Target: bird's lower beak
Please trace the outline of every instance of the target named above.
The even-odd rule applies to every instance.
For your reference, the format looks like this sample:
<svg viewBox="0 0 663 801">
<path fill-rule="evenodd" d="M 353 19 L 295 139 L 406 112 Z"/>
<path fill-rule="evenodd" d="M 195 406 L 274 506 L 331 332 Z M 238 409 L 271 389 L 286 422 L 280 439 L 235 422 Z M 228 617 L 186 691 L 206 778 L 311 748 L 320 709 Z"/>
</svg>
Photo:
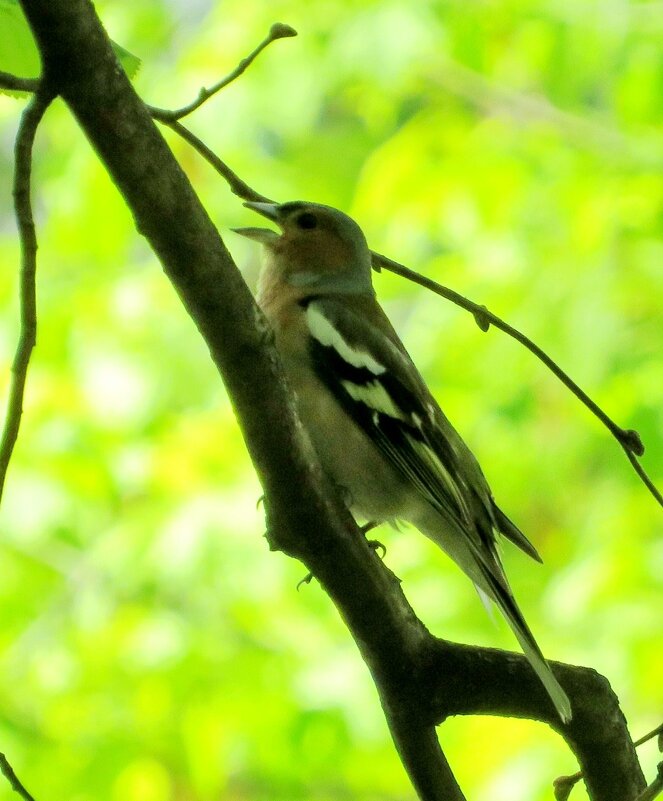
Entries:
<svg viewBox="0 0 663 801">
<path fill-rule="evenodd" d="M 249 201 L 242 204 L 246 207 L 277 223 L 279 216 L 278 211 L 278 204 L 267 202 L 253 202 Z"/>
<path fill-rule="evenodd" d="M 279 234 L 273 230 L 255 227 L 247 227 L 245 228 L 236 228 L 230 229 L 236 233 L 256 241 L 264 245 L 269 245 L 279 238 Z"/>
</svg>

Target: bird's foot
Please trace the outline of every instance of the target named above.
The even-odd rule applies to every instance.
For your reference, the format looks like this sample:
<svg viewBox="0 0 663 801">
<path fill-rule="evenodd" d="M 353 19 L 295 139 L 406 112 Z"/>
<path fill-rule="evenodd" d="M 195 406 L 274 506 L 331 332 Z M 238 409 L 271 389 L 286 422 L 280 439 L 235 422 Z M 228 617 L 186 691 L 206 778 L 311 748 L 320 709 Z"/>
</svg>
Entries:
<svg viewBox="0 0 663 801">
<path fill-rule="evenodd" d="M 368 545 L 379 555 L 382 560 L 386 557 L 387 550 L 384 544 L 377 540 L 367 540 Z"/>
<path fill-rule="evenodd" d="M 376 553 L 381 551 L 381 558 L 384 559 L 386 555 L 387 550 L 383 543 L 377 540 L 366 539 L 368 544 Z M 360 531 L 365 535 L 380 524 L 376 521 L 369 521 L 369 522 L 360 527 Z"/>
<path fill-rule="evenodd" d="M 296 590 L 299 591 L 303 584 L 304 585 L 308 585 L 312 581 L 314 577 L 312 573 L 309 572 L 303 579 L 298 582 L 296 586 Z"/>
</svg>

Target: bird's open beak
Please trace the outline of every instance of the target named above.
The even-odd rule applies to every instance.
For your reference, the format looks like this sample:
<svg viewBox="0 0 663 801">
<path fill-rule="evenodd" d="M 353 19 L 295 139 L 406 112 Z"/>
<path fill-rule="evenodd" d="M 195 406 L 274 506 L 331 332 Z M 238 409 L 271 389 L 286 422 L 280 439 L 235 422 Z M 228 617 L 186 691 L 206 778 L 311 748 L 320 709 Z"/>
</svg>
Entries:
<svg viewBox="0 0 663 801">
<path fill-rule="evenodd" d="M 273 230 L 255 227 L 247 227 L 230 229 L 236 233 L 259 242 L 264 245 L 268 245 L 279 238 L 279 234 Z M 278 223 L 278 204 L 266 202 L 245 202 L 243 205 L 250 209 L 255 211 L 268 219 Z"/>
</svg>

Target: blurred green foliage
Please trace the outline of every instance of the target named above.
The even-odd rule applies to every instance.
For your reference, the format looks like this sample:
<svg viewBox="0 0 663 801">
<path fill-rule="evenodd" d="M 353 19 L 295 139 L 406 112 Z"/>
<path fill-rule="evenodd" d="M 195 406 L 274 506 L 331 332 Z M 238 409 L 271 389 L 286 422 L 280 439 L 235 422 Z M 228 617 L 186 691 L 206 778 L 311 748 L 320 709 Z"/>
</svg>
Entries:
<svg viewBox="0 0 663 801">
<path fill-rule="evenodd" d="M 26 19 L 17 0 L 0 0 L 0 70 L 25 78 L 38 77 L 40 70 L 40 63 L 39 54 Z M 140 65 L 140 59 L 130 53 L 120 45 L 113 43 L 113 47 L 117 56 L 126 72 L 130 77 L 134 77 Z M 4 93 L 14 96 L 24 96 L 25 93 L 0 88 L 0 93 Z"/>
<path fill-rule="evenodd" d="M 368 673 L 330 603 L 316 584 L 294 591 L 305 568 L 266 548 L 256 480 L 225 393 L 198 335 L 90 148 L 61 103 L 55 103 L 38 135 L 34 193 L 39 235 L 39 337 L 30 372 L 24 419 L 0 520 L 0 746 L 38 800 L 187 801 L 405 800 L 414 797 L 392 747 Z M 663 103 L 663 5 L 657 2 L 537 0 L 248 1 L 124 3 L 108 0 L 97 4 L 111 36 L 144 61 L 135 86 L 148 103 L 177 108 L 232 68 L 278 19 L 299 29 L 299 38 L 274 44 L 243 78 L 195 113 L 190 126 L 259 191 L 282 200 L 306 198 L 343 207 L 361 222 L 372 246 L 482 302 L 536 339 L 622 426 L 638 428 L 648 449 L 643 464 L 663 485 L 663 143 L 659 132 Z M 501 504 L 535 542 L 546 562 L 539 567 L 505 546 L 507 569 L 526 616 L 548 657 L 593 666 L 610 678 L 636 737 L 661 721 L 663 517 L 608 434 L 530 355 L 498 332 L 481 333 L 468 314 L 384 272 L 375 278 L 379 295 L 444 408 L 476 452 Z M 440 739 L 469 799 L 534 801 L 552 798 L 551 780 L 577 768 L 561 740 L 534 723 L 475 717 L 443 726 Z M 466 642 L 516 647 L 505 626 L 492 624 L 464 576 L 419 535 L 386 531 L 387 559 L 421 617 L 435 634 Z M 17 248 L 10 196 L 12 144 L 21 104 L 0 97 L 0 389 L 5 393 L 17 328 Z M 252 283 L 259 254 L 227 228 L 255 222 L 210 168 L 170 133 L 166 136 Z M 652 743 L 640 752 L 650 775 L 658 756 Z M 0 799 L 12 797 L 0 781 Z"/>
</svg>

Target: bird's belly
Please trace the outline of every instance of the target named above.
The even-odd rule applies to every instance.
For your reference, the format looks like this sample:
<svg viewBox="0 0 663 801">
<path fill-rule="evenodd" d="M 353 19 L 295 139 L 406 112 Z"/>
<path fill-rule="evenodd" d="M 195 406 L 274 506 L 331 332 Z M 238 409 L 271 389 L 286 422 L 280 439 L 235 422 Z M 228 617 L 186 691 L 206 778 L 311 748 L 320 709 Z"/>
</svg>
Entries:
<svg viewBox="0 0 663 801">
<path fill-rule="evenodd" d="M 351 511 L 358 517 L 379 522 L 396 518 L 405 519 L 409 518 L 407 485 L 397 471 L 385 458 L 356 423 L 341 409 L 333 396 L 325 392 L 308 392 L 302 387 L 295 387 L 300 418 L 311 439 L 326 472 L 339 487 Z"/>
</svg>

